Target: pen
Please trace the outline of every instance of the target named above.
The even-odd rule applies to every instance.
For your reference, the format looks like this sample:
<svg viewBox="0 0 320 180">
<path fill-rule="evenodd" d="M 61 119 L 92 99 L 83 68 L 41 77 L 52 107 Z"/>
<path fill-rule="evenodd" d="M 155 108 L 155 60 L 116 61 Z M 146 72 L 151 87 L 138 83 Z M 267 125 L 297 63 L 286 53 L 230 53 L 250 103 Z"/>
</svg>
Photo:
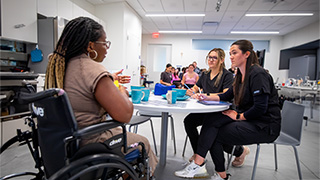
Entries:
<svg viewBox="0 0 320 180">
<path fill-rule="evenodd" d="M 191 90 L 185 83 L 184 85 L 190 90 Z M 193 94 L 195 94 L 195 93 L 192 89 Z"/>
</svg>

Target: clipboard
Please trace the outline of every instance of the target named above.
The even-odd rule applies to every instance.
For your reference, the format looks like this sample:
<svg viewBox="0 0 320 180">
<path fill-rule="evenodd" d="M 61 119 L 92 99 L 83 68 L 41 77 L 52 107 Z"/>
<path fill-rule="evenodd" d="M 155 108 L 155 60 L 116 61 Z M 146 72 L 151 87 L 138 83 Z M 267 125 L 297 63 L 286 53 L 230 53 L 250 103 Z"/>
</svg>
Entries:
<svg viewBox="0 0 320 180">
<path fill-rule="evenodd" d="M 196 101 L 199 103 L 207 105 L 228 105 L 228 106 L 232 105 L 232 103 L 221 101 Z"/>
</svg>

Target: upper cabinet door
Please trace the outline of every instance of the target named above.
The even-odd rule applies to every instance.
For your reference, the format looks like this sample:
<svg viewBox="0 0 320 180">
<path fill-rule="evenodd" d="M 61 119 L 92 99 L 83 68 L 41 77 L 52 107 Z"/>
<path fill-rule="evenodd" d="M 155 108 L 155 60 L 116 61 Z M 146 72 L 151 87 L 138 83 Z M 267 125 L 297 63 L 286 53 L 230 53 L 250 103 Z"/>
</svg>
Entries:
<svg viewBox="0 0 320 180">
<path fill-rule="evenodd" d="M 2 37 L 17 40 L 35 43 L 37 43 L 37 0 L 1 0 L 1 30 L 2 28 L 1 35 Z"/>
<path fill-rule="evenodd" d="M 58 4 L 57 0 L 38 0 L 38 13 L 47 17 L 56 17 L 58 14 L 57 6 Z"/>
</svg>

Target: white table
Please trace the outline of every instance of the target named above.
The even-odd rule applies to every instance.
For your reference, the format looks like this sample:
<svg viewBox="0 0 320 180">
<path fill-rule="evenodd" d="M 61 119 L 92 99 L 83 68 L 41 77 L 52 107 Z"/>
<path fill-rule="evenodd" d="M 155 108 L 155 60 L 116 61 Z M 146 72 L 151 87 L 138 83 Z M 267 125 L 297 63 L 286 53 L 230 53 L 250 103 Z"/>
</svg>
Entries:
<svg viewBox="0 0 320 180">
<path fill-rule="evenodd" d="M 168 118 L 168 114 L 171 113 L 201 113 L 216 112 L 225 110 L 229 108 L 229 106 L 227 105 L 204 105 L 197 102 L 197 100 L 193 99 L 188 99 L 184 101 L 179 101 L 178 100 L 176 104 L 168 104 L 166 100 L 161 96 L 150 95 L 149 101 L 147 102 L 143 102 L 143 100 L 141 104 L 133 104 L 135 109 L 142 111 L 146 111 L 161 112 L 162 114 L 161 131 L 160 154 L 159 162 L 162 167 L 166 164 L 167 144 L 167 138 Z"/>
</svg>

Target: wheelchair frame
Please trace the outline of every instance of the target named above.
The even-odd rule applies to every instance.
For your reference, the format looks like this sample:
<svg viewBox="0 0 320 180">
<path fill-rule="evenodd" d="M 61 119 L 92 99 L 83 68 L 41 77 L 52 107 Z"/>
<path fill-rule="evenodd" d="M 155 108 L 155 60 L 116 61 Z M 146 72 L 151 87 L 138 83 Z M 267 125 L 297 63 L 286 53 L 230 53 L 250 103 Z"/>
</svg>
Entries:
<svg viewBox="0 0 320 180">
<path fill-rule="evenodd" d="M 69 150 L 69 146 L 71 142 L 78 141 L 81 137 L 104 131 L 111 128 L 119 126 L 123 127 L 123 132 L 124 140 L 123 144 L 124 152 L 126 153 L 128 149 L 133 147 L 127 147 L 126 142 L 126 132 L 125 125 L 116 121 L 111 122 L 104 122 L 77 131 L 71 136 L 65 138 L 64 142 L 65 146 L 65 166 L 49 177 L 51 179 L 55 179 L 64 172 L 76 165 L 81 163 L 90 161 L 89 155 L 93 160 L 97 157 L 104 158 L 118 158 L 117 162 L 121 164 L 117 166 L 117 163 L 101 164 L 96 167 L 106 167 L 111 165 L 117 168 L 125 170 L 120 172 L 120 175 L 115 175 L 123 179 L 122 174 L 128 174 L 131 179 L 143 178 L 144 176 L 142 171 L 146 171 L 146 179 L 149 180 L 150 174 L 148 159 L 143 143 L 139 143 L 140 146 L 142 146 L 142 156 L 143 164 L 139 163 L 138 165 L 132 165 L 127 162 L 117 155 L 109 154 L 87 155 L 89 156 L 80 157 L 80 159 L 74 160 L 70 162 L 71 157 Z M 40 149 L 41 149 L 38 138 L 38 130 L 34 121 L 33 118 L 37 117 L 37 116 L 32 107 L 33 103 L 44 98 L 52 96 L 59 96 L 61 92 L 66 93 L 62 90 L 58 89 L 52 89 L 37 93 L 31 95 L 30 93 L 26 94 L 22 93 L 21 99 L 20 103 L 28 103 L 32 112 L 32 116 L 26 117 L 25 121 L 28 126 L 31 127 L 31 132 L 27 130 L 28 131 L 22 132 L 19 128 L 17 131 L 17 136 L 12 138 L 4 144 L 1 148 L 1 153 L 13 144 L 20 141 L 20 145 L 27 144 L 30 151 L 35 162 L 35 166 L 38 170 L 38 173 L 30 172 L 18 173 L 5 176 L 0 178 L 0 180 L 10 179 L 16 177 L 28 175 L 33 175 L 35 180 L 46 179 L 45 174 L 43 159 L 40 155 Z M 141 169 L 145 165 L 146 170 Z M 135 172 L 139 171 L 139 175 Z M 85 172 L 89 170 L 87 170 L 80 172 Z M 133 167 L 129 167 L 129 165 Z"/>
</svg>

